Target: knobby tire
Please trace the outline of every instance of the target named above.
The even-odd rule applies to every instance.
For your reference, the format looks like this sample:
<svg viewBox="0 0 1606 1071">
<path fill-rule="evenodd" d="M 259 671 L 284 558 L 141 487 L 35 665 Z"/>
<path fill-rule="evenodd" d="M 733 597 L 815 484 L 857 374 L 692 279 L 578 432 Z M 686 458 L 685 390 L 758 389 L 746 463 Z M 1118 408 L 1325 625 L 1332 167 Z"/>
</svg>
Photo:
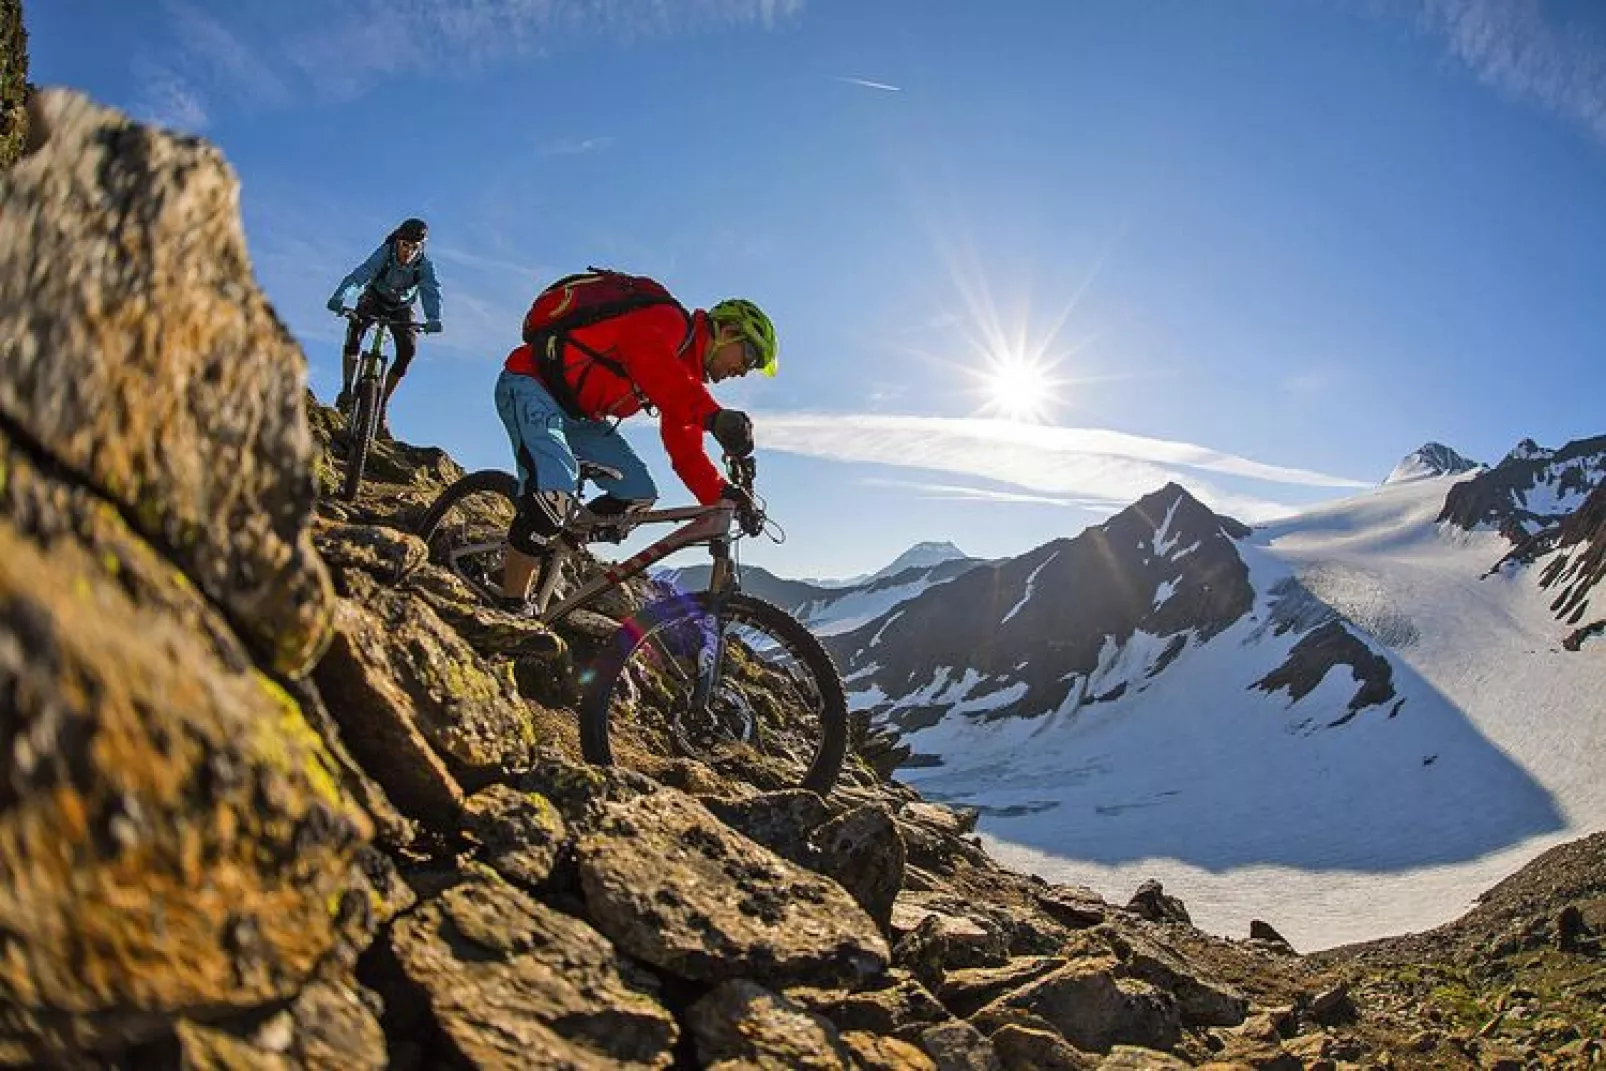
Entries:
<svg viewBox="0 0 1606 1071">
<path fill-rule="evenodd" d="M 823 795 L 829 792 L 839 774 L 847 746 L 848 722 L 843 684 L 833 660 L 813 634 L 783 609 L 739 591 L 725 597 L 726 616 L 778 641 L 809 672 L 820 695 L 819 732 L 814 760 L 798 785 Z M 597 765 L 613 765 L 614 758 L 610 738 L 610 708 L 617 682 L 633 657 L 658 631 L 707 618 L 710 594 L 701 592 L 654 601 L 625 622 L 590 667 L 590 680 L 581 701 L 581 743 L 586 760 Z"/>
<path fill-rule="evenodd" d="M 380 403 L 380 383 L 375 379 L 366 379 L 358 385 L 356 402 L 348 428 L 348 453 L 342 497 L 347 502 L 355 501 L 363 478 L 368 456 L 377 428 Z"/>
<path fill-rule="evenodd" d="M 474 494 L 487 493 L 503 496 L 512 506 L 516 503 L 517 479 L 512 474 L 499 470 L 480 470 L 462 477 L 451 485 L 438 497 L 415 527 L 414 532 L 427 546 L 433 540 L 442 522 L 459 503 Z"/>
</svg>

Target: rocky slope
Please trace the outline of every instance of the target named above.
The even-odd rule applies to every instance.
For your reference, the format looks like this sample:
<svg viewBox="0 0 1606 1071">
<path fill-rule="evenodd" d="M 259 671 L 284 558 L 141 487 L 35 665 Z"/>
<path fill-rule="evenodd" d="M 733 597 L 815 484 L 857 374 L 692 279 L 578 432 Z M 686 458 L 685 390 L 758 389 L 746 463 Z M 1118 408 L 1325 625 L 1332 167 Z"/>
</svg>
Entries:
<svg viewBox="0 0 1606 1071">
<path fill-rule="evenodd" d="M 579 763 L 565 654 L 580 661 L 644 590 L 574 620 L 557 634 L 479 606 L 405 529 L 459 468 L 440 451 L 384 444 L 359 503 L 333 503 L 342 421 L 304 393 L 305 361 L 253 282 L 238 219 L 238 187 L 218 153 L 200 141 L 151 132 L 68 94 L 47 92 L 33 102 L 37 148 L 0 182 L 0 1063 L 78 1067 L 540 1067 L 1085 1068 L 1577 1065 L 1599 1057 L 1602 853 L 1595 841 L 1529 869 L 1452 933 L 1307 959 L 1262 925 L 1246 940 L 1198 932 L 1182 904 L 1150 885 L 1123 905 L 1002 870 L 976 844 L 972 815 L 929 804 L 855 758 L 832 796 L 761 790 L 685 760 L 659 762 L 654 777 Z"/>
<path fill-rule="evenodd" d="M 0 0 L 0 171 L 9 166 L 20 156 L 27 134 L 25 100 L 29 91 L 27 37 L 23 21 L 20 0 Z"/>
</svg>

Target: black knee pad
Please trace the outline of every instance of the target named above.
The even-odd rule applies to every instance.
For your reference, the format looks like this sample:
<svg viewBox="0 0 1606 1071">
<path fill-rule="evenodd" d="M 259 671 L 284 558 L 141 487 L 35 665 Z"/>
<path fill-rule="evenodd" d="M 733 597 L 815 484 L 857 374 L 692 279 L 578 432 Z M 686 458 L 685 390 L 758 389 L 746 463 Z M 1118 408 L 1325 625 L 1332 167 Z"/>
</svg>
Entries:
<svg viewBox="0 0 1606 1071">
<path fill-rule="evenodd" d="M 516 550 L 531 556 L 542 554 L 551 540 L 562 528 L 573 508 L 574 497 L 562 491 L 539 492 L 532 488 L 518 500 L 516 517 L 508 533 L 508 542 Z"/>
</svg>

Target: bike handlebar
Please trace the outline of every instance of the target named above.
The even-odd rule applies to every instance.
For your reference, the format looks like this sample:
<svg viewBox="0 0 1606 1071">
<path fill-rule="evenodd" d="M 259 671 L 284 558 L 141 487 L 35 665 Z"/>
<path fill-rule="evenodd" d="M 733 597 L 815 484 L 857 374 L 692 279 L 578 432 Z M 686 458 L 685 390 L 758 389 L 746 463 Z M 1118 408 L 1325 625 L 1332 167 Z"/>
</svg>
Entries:
<svg viewBox="0 0 1606 1071">
<path fill-rule="evenodd" d="M 355 309 L 349 308 L 344 308 L 335 314 L 353 322 L 372 323 L 382 324 L 393 329 L 404 328 L 416 334 L 421 331 L 423 325 L 413 320 L 371 315 L 359 315 Z"/>
</svg>

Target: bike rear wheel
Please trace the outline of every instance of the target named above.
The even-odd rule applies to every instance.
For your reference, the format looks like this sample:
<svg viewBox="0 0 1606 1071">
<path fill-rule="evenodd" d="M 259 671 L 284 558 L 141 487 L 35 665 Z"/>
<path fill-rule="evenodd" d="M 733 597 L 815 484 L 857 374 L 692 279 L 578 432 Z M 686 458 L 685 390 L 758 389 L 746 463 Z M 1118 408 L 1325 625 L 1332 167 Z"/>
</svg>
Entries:
<svg viewBox="0 0 1606 1071">
<path fill-rule="evenodd" d="M 589 669 L 581 709 L 582 746 L 586 760 L 602 766 L 620 762 L 649 773 L 666 768 L 676 755 L 701 761 L 726 776 L 736 776 L 767 789 L 805 787 L 825 795 L 837 779 L 847 746 L 847 716 L 843 685 L 832 658 L 806 628 L 780 608 L 743 593 L 732 593 L 716 603 L 707 592 L 672 597 L 649 605 L 627 621 Z"/>
<path fill-rule="evenodd" d="M 518 481 L 512 474 L 497 470 L 480 470 L 457 480 L 438 497 L 413 530 L 429 546 L 430 558 L 450 571 L 488 602 L 494 603 L 500 593 L 506 534 L 514 515 Z"/>
<path fill-rule="evenodd" d="M 348 441 L 345 477 L 341 497 L 348 502 L 355 500 L 362 481 L 367 460 L 377 427 L 381 401 L 380 382 L 372 377 L 359 381 L 347 431 Z"/>
</svg>

